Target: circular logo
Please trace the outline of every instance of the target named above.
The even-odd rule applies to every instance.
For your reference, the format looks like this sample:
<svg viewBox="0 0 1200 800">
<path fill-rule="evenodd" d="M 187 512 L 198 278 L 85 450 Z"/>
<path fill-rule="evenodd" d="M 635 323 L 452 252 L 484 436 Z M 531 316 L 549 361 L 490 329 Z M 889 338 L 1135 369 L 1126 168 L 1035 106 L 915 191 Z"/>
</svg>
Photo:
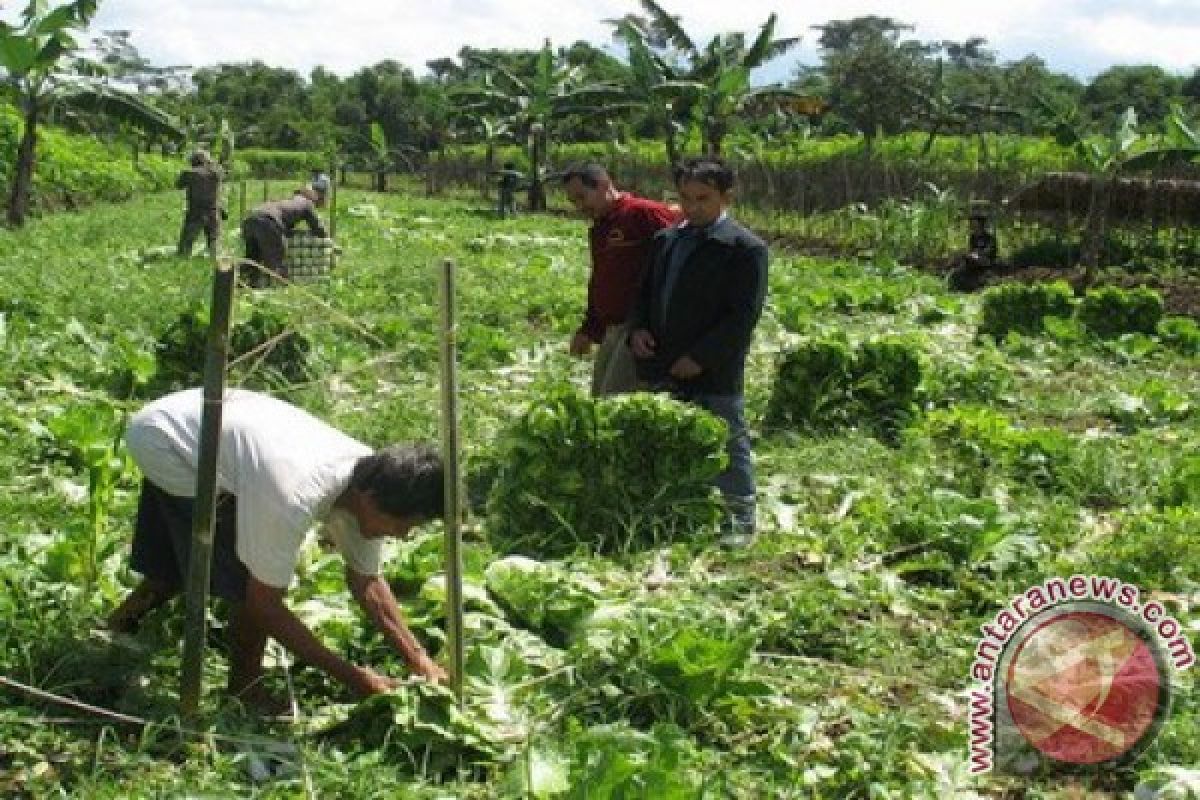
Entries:
<svg viewBox="0 0 1200 800">
<path fill-rule="evenodd" d="M 1058 607 L 1028 621 L 1009 644 L 1009 657 L 1002 687 L 1013 722 L 1026 740 L 1046 756 L 1061 762 L 1085 765 L 1104 763 L 1131 754 L 1140 745 L 1150 742 L 1167 716 L 1169 704 L 1169 676 L 1153 637 L 1142 634 L 1140 624 L 1116 608 L 1089 603 Z"/>
</svg>

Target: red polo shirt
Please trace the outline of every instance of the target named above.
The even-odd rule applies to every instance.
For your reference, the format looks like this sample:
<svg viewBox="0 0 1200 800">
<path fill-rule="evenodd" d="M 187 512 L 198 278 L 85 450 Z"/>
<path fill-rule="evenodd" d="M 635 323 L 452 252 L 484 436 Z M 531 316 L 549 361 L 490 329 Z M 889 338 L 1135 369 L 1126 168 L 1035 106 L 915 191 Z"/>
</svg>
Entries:
<svg viewBox="0 0 1200 800">
<path fill-rule="evenodd" d="M 588 306 L 580 330 L 597 344 L 604 338 L 606 327 L 624 322 L 633 303 L 649 256 L 652 238 L 657 231 L 675 224 L 681 220 L 681 213 L 663 204 L 622 192 L 608 214 L 593 224 L 589 231 L 589 243 L 592 265 L 588 288 Z"/>
</svg>

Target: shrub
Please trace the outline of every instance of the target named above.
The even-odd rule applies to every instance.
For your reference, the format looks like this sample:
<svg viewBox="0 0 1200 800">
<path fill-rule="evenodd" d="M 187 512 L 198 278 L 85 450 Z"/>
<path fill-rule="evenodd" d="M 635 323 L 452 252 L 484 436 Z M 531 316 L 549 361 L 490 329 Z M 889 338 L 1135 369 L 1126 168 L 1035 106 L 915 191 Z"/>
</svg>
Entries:
<svg viewBox="0 0 1200 800">
<path fill-rule="evenodd" d="M 1191 506 L 1200 510 L 1200 455 L 1193 455 L 1185 458 L 1179 462 L 1165 478 L 1160 493 L 1160 502 L 1165 507 Z"/>
<path fill-rule="evenodd" d="M 1078 483 L 1074 442 L 1069 435 L 1058 429 L 1040 427 L 1016 428 L 1005 415 L 983 408 L 962 407 L 931 412 L 924 420 L 920 430 L 957 465 L 956 474 L 961 486 L 974 491 L 982 490 L 990 476 L 999 471 L 1015 480 L 1046 489 L 1068 489 Z"/>
<path fill-rule="evenodd" d="M 236 161 L 244 163 L 251 176 L 257 178 L 273 178 L 277 179 L 294 178 L 307 179 L 312 170 L 328 168 L 329 158 L 319 152 L 256 149 L 247 149 L 236 152 Z"/>
<path fill-rule="evenodd" d="M 1200 513 L 1195 508 L 1179 507 L 1160 511 L 1131 513 L 1123 521 L 1120 531 L 1099 541 L 1085 558 L 1086 569 L 1097 574 L 1115 576 L 1146 589 L 1173 592 L 1192 592 L 1200 588 L 1195 567 L 1200 561 L 1200 539 L 1194 534 L 1200 527 Z"/>
<path fill-rule="evenodd" d="M 723 421 L 705 411 L 661 395 L 639 394 L 595 400 L 572 389 L 561 389 L 533 404 L 502 437 L 499 474 L 488 499 L 487 531 L 495 551 L 556 559 L 578 550 L 605 553 L 654 546 L 677 535 L 691 535 L 715 524 L 720 507 L 711 482 L 725 468 L 727 428 Z"/>
<path fill-rule="evenodd" d="M 261 387 L 307 380 L 309 376 L 307 363 L 311 345 L 305 336 L 293 330 L 285 336 L 290 327 L 286 318 L 270 309 L 255 308 L 244 321 L 233 324 L 229 342 L 229 358 L 231 362 L 262 348 L 257 354 L 246 359 L 241 366 L 248 372 L 244 385 Z M 203 381 L 209 319 L 206 306 L 199 305 L 186 310 L 166 328 L 156 345 L 156 372 L 149 386 L 152 394 L 198 385 Z"/>
<path fill-rule="evenodd" d="M 1103 287 L 1088 292 L 1076 309 L 1077 318 L 1089 331 L 1102 338 L 1112 338 L 1125 333 L 1154 334 L 1163 314 L 1163 303 L 1159 293 L 1149 288 L 1127 290 L 1116 287 Z"/>
<path fill-rule="evenodd" d="M 922 402 L 932 407 L 946 407 L 964 403 L 993 404 L 1010 393 L 1014 386 L 1014 379 L 1007 362 L 995 347 L 988 346 L 967 354 L 966 359 L 955 359 L 946 354 L 940 354 L 926 371 L 920 391 Z"/>
<path fill-rule="evenodd" d="M 1165 317 L 1158 323 L 1157 332 L 1163 344 L 1185 355 L 1195 356 L 1200 354 L 1200 326 L 1193 319 L 1186 317 Z"/>
<path fill-rule="evenodd" d="M 866 342 L 852 350 L 845 342 L 834 339 L 811 342 L 787 354 L 780 367 L 768 410 L 768 418 L 773 425 L 790 425 L 813 431 L 833 430 L 843 427 L 860 425 L 888 436 L 903 426 L 916 410 L 915 396 L 921 377 L 919 350 L 912 343 L 896 338 L 886 338 Z"/>
<path fill-rule="evenodd" d="M 1057 281 L 1050 283 L 1028 284 L 1009 283 L 987 289 L 983 294 L 982 315 L 979 332 L 999 339 L 1012 331 L 1033 336 L 1044 331 L 1044 317 L 1067 317 L 1071 315 L 1073 298 L 1071 289 L 1065 282 Z"/>
</svg>

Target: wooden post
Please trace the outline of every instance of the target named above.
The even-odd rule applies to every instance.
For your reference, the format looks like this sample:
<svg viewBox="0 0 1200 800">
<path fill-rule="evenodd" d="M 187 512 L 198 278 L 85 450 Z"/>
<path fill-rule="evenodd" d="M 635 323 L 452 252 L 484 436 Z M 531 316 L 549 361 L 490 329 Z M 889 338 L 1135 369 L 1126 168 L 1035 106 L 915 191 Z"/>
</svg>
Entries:
<svg viewBox="0 0 1200 800">
<path fill-rule="evenodd" d="M 441 393 L 442 399 L 441 427 L 442 431 L 442 452 L 445 474 L 444 492 L 445 558 L 448 634 L 451 686 L 461 705 L 464 667 L 461 511 L 460 492 L 456 357 L 455 284 L 455 262 L 447 258 L 442 264 L 440 286 Z"/>
<path fill-rule="evenodd" d="M 203 656 L 206 633 L 206 616 L 215 521 L 217 465 L 234 283 L 236 271 L 228 260 L 221 260 L 215 270 L 203 393 L 203 409 L 198 460 L 197 484 L 193 510 L 192 539 L 186 589 L 186 611 L 180 699 L 182 716 L 189 718 L 197 715 L 202 688 Z"/>
</svg>

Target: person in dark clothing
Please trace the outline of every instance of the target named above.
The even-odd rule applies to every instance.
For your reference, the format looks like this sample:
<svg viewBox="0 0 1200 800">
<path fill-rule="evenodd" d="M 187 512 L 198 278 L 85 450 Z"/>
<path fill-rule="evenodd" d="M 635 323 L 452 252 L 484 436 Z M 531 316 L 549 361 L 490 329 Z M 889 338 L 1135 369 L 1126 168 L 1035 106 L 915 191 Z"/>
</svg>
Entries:
<svg viewBox="0 0 1200 800">
<path fill-rule="evenodd" d="M 747 354 L 764 304 L 767 285 L 768 249 L 763 241 L 728 215 L 734 184 L 734 171 L 719 157 L 688 158 L 674 171 L 685 223 L 656 233 L 647 273 L 633 311 L 629 341 L 643 387 L 664 389 L 723 418 L 729 426 L 729 466 L 716 482 L 724 497 L 728 511 L 722 543 L 728 546 L 744 546 L 755 533 L 755 490 L 750 442 L 744 415 L 744 373 Z"/>
<path fill-rule="evenodd" d="M 967 252 L 959 257 L 947 280 L 948 287 L 956 291 L 973 291 L 981 286 L 987 271 L 998 265 L 998 246 L 996 237 L 990 229 L 987 216 L 977 211 L 970 216 L 970 229 Z"/>
<path fill-rule="evenodd" d="M 519 189 L 524 176 L 515 168 L 515 164 L 510 161 L 504 163 L 502 169 L 494 173 L 498 176 L 498 201 L 497 212 L 499 217 L 514 216 L 516 212 L 516 205 L 515 194 Z"/>
<path fill-rule="evenodd" d="M 282 277 L 288 278 L 284 262 L 287 249 L 287 234 L 301 221 L 306 222 L 312 234 L 325 239 L 326 233 L 316 212 L 317 208 L 323 204 L 323 198 L 315 191 L 309 188 L 297 189 L 290 199 L 265 203 L 255 207 L 242 223 L 242 233 L 245 246 L 246 258 L 256 262 Z M 259 289 L 268 284 L 268 275 L 256 270 L 253 274 L 245 276 L 248 284 Z"/>
<path fill-rule="evenodd" d="M 176 181 L 176 187 L 185 191 L 186 208 L 177 249 L 178 255 L 186 257 L 191 255 L 195 239 L 200 232 L 204 232 L 209 256 L 215 256 L 220 232 L 221 215 L 220 198 L 222 171 L 206 152 L 198 150 L 191 155 L 189 168 L 181 172 Z"/>
</svg>

